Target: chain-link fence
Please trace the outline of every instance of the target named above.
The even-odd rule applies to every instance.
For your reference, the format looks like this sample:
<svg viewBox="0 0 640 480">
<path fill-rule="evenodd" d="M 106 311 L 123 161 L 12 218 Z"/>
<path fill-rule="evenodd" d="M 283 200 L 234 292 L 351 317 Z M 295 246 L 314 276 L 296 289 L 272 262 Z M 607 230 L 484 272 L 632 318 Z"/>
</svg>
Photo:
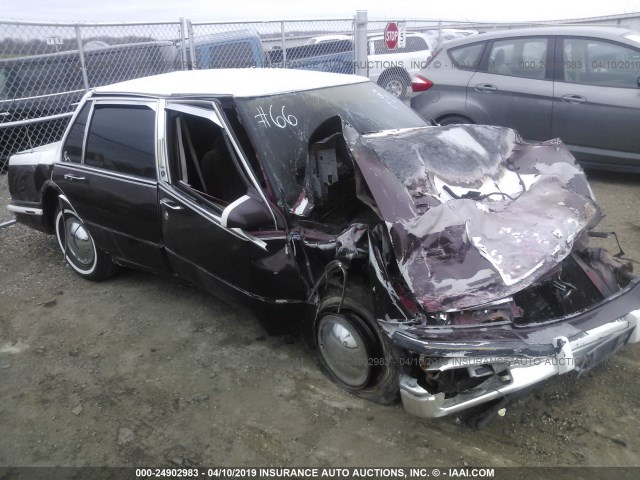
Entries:
<svg viewBox="0 0 640 480">
<path fill-rule="evenodd" d="M 85 92 L 94 87 L 140 77 L 182 69 L 237 68 L 291 68 L 365 75 L 401 99 L 409 95 L 411 76 L 424 67 L 431 53 L 445 41 L 457 36 L 499 28 L 510 28 L 524 24 L 497 24 L 445 23 L 426 20 L 407 20 L 396 23 L 400 32 L 397 45 L 390 48 L 384 33 L 390 19 L 368 20 L 366 11 L 358 11 L 355 18 L 311 21 L 281 21 L 214 23 L 193 23 L 186 19 L 167 23 L 108 24 L 52 24 L 0 21 L 0 224 L 12 217 L 5 207 L 10 199 L 6 173 L 8 158 L 16 152 L 34 148 L 60 139 L 75 107 Z"/>
<path fill-rule="evenodd" d="M 116 25 L 69 25 L 2 22 L 0 26 L 0 224 L 11 216 L 5 207 L 9 196 L 6 171 L 9 157 L 16 152 L 34 148 L 60 139 L 71 115 L 84 93 L 91 88 L 124 80 L 171 71 L 181 67 L 181 62 L 176 61 L 176 39 L 181 38 L 181 22 Z"/>
<path fill-rule="evenodd" d="M 140 77 L 182 69 L 221 68 L 294 68 L 347 73 L 354 73 L 353 19 L 305 21 L 238 23 L 192 23 L 184 18 L 172 23 L 114 24 L 42 24 L 18 22 L 0 22 L 0 224 L 9 219 L 10 214 L 5 207 L 10 202 L 7 173 L 8 158 L 16 152 L 35 148 L 60 139 L 75 108 L 85 92 L 94 87 Z"/>
</svg>

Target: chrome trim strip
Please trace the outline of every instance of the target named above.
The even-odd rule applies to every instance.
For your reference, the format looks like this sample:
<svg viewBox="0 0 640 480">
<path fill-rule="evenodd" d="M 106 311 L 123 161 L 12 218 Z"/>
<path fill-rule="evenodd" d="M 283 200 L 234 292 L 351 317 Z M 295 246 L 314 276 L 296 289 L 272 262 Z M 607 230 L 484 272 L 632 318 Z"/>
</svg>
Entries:
<svg viewBox="0 0 640 480">
<path fill-rule="evenodd" d="M 233 202 L 226 207 L 222 210 L 221 223 L 223 227 L 227 228 L 227 223 L 228 217 L 232 210 L 241 204 L 250 199 L 249 195 L 244 195 Z"/>
<path fill-rule="evenodd" d="M 89 108 L 89 112 L 88 113 L 84 130 L 83 138 L 82 143 L 82 151 L 81 155 L 80 164 L 84 165 L 88 138 L 89 127 L 92 120 L 94 110 L 95 102 L 91 101 Z M 63 147 L 64 143 L 61 146 L 61 152 Z"/>
<path fill-rule="evenodd" d="M 101 169 L 83 164 L 78 164 L 67 162 L 60 162 L 61 166 L 82 172 L 90 173 L 99 176 L 120 180 L 134 184 L 148 186 L 153 188 L 157 187 L 157 181 L 134 176 L 130 176 L 108 170 Z"/>
<path fill-rule="evenodd" d="M 640 343 L 640 309 L 630 312 L 627 316 L 630 326 L 633 326 L 633 331 L 627 343 Z"/>
<path fill-rule="evenodd" d="M 94 103 L 105 104 L 112 104 L 117 106 L 122 105 L 128 105 L 137 106 L 141 105 L 146 106 L 152 109 L 157 112 L 157 108 L 158 104 L 157 100 L 134 99 L 130 98 L 105 98 L 93 97 Z"/>
<path fill-rule="evenodd" d="M 77 212 L 65 194 L 61 194 L 58 196 L 58 200 L 61 201 L 65 202 L 81 220 L 82 220 L 80 216 L 77 213 Z"/>
<path fill-rule="evenodd" d="M 13 219 L 0 223 L 0 228 L 6 227 L 16 223 L 16 219 L 14 217 Z"/>
<path fill-rule="evenodd" d="M 224 128 L 222 124 L 220 119 L 214 110 L 209 110 L 188 105 L 170 103 L 169 105 L 165 103 L 164 110 L 170 110 L 188 114 L 191 115 L 204 118 L 211 121 L 220 127 Z"/>
<path fill-rule="evenodd" d="M 286 240 L 287 238 L 287 236 L 283 234 L 284 235 L 276 236 L 278 235 L 268 236 L 255 236 L 255 238 L 265 241 L 274 240 Z"/>
<path fill-rule="evenodd" d="M 156 162 L 157 178 L 161 181 L 166 181 L 168 178 L 168 166 L 166 165 L 165 146 L 166 113 L 165 113 L 166 100 L 162 99 L 158 99 L 158 112 L 156 116 Z"/>
<path fill-rule="evenodd" d="M 41 216 L 43 215 L 43 209 L 41 208 L 24 207 L 10 204 L 6 207 L 10 211 L 17 214 L 23 214 Z"/>
</svg>

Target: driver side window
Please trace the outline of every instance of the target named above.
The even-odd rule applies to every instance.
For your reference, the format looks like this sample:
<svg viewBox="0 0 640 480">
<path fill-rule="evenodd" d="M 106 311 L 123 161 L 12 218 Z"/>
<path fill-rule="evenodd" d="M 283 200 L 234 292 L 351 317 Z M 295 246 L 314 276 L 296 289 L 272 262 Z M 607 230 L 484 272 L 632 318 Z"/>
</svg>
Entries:
<svg viewBox="0 0 640 480">
<path fill-rule="evenodd" d="M 168 160 L 172 184 L 189 194 L 195 194 L 199 199 L 203 199 L 211 206 L 220 210 L 247 193 L 248 184 L 239 166 L 239 162 L 234 150 L 230 146 L 222 128 L 208 118 L 177 111 L 168 111 L 166 120 L 167 132 Z"/>
</svg>

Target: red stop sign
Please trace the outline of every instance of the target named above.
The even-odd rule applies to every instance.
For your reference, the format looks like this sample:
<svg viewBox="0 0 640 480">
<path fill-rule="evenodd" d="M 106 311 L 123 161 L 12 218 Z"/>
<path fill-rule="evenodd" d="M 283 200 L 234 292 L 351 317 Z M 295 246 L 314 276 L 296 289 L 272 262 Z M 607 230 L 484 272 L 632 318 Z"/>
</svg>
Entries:
<svg viewBox="0 0 640 480">
<path fill-rule="evenodd" d="M 386 25 L 384 33 L 384 37 L 387 48 L 391 50 L 395 49 L 397 45 L 399 36 L 398 27 L 396 22 L 391 22 Z"/>
</svg>

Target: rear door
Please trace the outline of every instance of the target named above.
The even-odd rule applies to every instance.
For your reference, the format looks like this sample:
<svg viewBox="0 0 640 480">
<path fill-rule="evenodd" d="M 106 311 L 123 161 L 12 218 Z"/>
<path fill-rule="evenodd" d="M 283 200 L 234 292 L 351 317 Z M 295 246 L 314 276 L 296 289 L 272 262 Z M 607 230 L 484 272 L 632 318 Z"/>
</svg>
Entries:
<svg viewBox="0 0 640 480">
<path fill-rule="evenodd" d="M 479 123 L 509 127 L 517 130 L 524 138 L 532 140 L 545 140 L 550 138 L 553 94 L 552 67 L 553 37 L 534 36 L 501 39 L 490 41 L 478 70 L 470 80 L 467 92 L 467 112 Z"/>
<path fill-rule="evenodd" d="M 637 166 L 640 162 L 640 136 L 637 129 L 640 124 L 640 90 L 638 83 L 640 76 L 640 50 L 626 45 L 594 38 L 566 37 L 559 41 L 556 63 L 560 65 L 555 84 L 552 135 L 561 138 L 583 161 L 606 164 L 614 158 L 617 163 Z"/>
<path fill-rule="evenodd" d="M 117 257 L 143 268 L 155 270 L 165 270 L 165 263 L 161 243 L 161 228 L 158 204 L 155 139 L 157 106 L 155 101 L 133 101 L 98 100 L 87 102 L 76 118 L 64 142 L 62 150 L 62 161 L 54 166 L 51 178 L 60 188 L 80 217 L 90 230 L 98 247 Z"/>
</svg>

